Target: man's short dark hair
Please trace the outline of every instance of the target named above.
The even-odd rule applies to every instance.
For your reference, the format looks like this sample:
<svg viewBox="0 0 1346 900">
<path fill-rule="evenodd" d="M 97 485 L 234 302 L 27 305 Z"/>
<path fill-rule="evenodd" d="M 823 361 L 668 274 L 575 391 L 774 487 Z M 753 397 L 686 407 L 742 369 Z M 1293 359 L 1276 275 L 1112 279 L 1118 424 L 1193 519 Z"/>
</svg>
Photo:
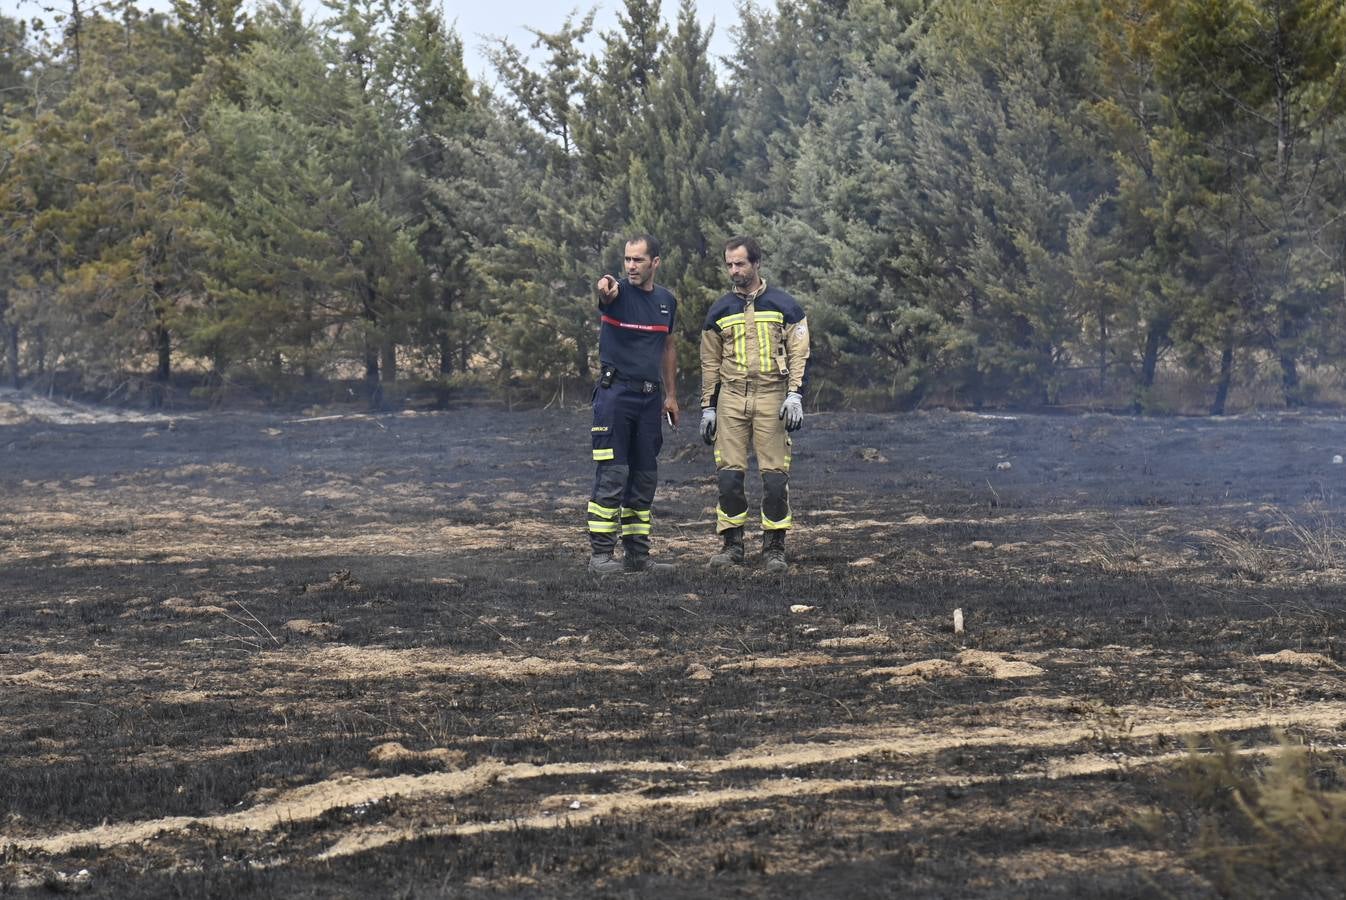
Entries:
<svg viewBox="0 0 1346 900">
<path fill-rule="evenodd" d="M 756 240 L 752 236 L 741 235 L 732 237 L 725 242 L 724 249 L 726 253 L 734 249 L 743 248 L 747 251 L 748 261 L 753 264 L 760 263 L 762 256 L 762 251 Z"/>
<path fill-rule="evenodd" d="M 659 241 L 653 236 L 647 233 L 641 233 L 631 236 L 626 241 L 626 245 L 643 242 L 651 259 L 660 257 L 660 253 L 661 249 Z"/>
</svg>

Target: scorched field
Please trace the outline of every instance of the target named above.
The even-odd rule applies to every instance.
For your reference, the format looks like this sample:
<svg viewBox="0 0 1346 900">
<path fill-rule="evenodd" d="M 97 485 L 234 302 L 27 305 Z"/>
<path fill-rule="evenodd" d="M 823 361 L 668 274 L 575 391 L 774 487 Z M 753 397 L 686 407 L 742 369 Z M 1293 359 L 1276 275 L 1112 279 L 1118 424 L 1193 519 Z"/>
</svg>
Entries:
<svg viewBox="0 0 1346 900">
<path fill-rule="evenodd" d="M 1336 896 L 1346 860 L 1343 487 L 1346 421 L 1315 415 L 1172 420 L 956 413 L 810 415 L 795 441 L 790 574 L 769 578 L 756 563 L 725 575 L 708 570 L 715 499 L 711 457 L 690 420 L 665 440 L 653 551 L 675 571 L 593 580 L 582 525 L 591 477 L 587 411 L 474 409 L 383 416 L 230 414 L 107 415 L 0 394 L 0 894 L 180 897 L 1077 897 Z"/>
</svg>

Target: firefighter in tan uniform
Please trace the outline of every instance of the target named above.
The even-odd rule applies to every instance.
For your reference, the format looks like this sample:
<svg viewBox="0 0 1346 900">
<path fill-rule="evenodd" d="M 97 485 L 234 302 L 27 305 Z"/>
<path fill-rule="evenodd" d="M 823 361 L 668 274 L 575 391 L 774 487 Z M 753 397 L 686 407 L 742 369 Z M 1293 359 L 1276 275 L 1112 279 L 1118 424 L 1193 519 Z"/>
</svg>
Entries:
<svg viewBox="0 0 1346 900">
<path fill-rule="evenodd" d="M 767 285 L 760 275 L 761 249 L 753 237 L 739 236 L 725 242 L 725 262 L 733 290 L 712 304 L 705 321 L 700 342 L 702 423 L 701 436 L 715 448 L 719 496 L 716 527 L 724 547 L 709 560 L 713 568 L 744 563 L 744 532 L 749 513 L 744 484 L 750 447 L 754 450 L 763 484 L 760 524 L 763 530 L 763 556 L 768 572 L 786 572 L 785 536 L 792 523 L 788 489 L 792 433 L 803 424 L 802 396 L 809 353 L 809 333 L 805 314 L 798 301 L 783 290 Z"/>
</svg>

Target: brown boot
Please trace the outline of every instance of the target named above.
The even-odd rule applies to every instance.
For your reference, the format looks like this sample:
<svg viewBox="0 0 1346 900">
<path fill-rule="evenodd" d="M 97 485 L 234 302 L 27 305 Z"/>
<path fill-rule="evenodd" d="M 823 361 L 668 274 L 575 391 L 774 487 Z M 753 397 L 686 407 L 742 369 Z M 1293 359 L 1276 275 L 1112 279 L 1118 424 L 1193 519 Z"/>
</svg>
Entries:
<svg viewBox="0 0 1346 900">
<path fill-rule="evenodd" d="M 736 565 L 742 565 L 745 558 L 743 528 L 734 528 L 723 532 L 723 548 L 710 558 L 709 562 L 710 568 L 723 568 Z"/>
<path fill-rule="evenodd" d="M 763 537 L 763 554 L 766 572 L 776 574 L 783 573 L 788 570 L 785 552 L 785 539 L 786 533 L 783 529 L 764 532 Z"/>
</svg>

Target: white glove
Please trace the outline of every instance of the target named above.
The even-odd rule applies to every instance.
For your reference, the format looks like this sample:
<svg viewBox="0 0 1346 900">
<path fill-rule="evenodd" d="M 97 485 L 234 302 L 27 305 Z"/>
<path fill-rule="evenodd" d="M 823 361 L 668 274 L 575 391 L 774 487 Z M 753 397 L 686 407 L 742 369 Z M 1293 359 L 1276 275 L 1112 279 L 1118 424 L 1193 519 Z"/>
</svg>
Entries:
<svg viewBox="0 0 1346 900">
<path fill-rule="evenodd" d="M 787 432 L 797 431 L 802 425 L 803 420 L 802 397 L 798 392 L 790 392 L 780 408 L 778 418 L 784 420 Z"/>
<path fill-rule="evenodd" d="M 700 430 L 701 437 L 706 444 L 713 444 L 716 435 L 717 425 L 717 415 L 715 407 L 707 407 L 702 410 L 702 414 Z"/>
</svg>

